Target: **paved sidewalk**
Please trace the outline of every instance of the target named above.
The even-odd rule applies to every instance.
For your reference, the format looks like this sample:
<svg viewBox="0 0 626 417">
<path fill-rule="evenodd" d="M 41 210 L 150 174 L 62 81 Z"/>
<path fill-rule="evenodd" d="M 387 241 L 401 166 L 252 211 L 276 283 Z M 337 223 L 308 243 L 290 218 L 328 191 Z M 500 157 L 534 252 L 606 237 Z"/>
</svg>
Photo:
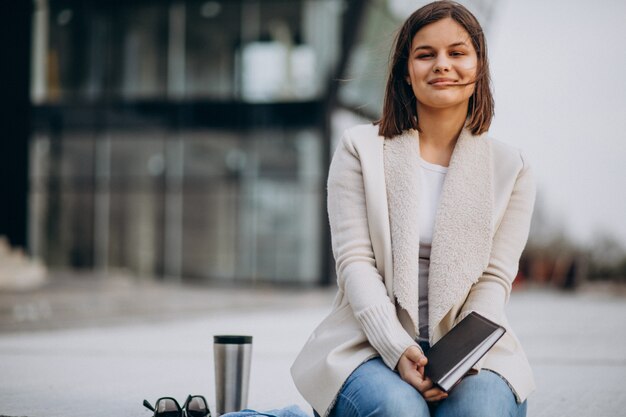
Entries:
<svg viewBox="0 0 626 417">
<path fill-rule="evenodd" d="M 293 287 L 279 288 L 265 284 L 230 286 L 225 285 L 208 287 L 159 282 L 154 280 L 133 278 L 122 274 L 114 274 L 107 276 L 89 273 L 81 274 L 59 271 L 52 274 L 43 287 L 27 291 L 0 291 L 0 333 L 76 328 L 107 327 L 122 324 L 168 321 L 206 315 L 215 312 L 270 308 L 291 308 L 297 306 L 315 306 L 325 303 L 331 290 L 312 289 L 305 291 L 301 288 Z"/>
<path fill-rule="evenodd" d="M 183 401 L 188 393 L 205 395 L 214 410 L 212 335 L 220 333 L 241 333 L 254 335 L 253 359 L 249 406 L 265 410 L 295 403 L 310 411 L 290 380 L 289 366 L 308 335 L 329 309 L 334 293 L 326 290 L 251 290 L 156 286 L 138 290 L 134 284 L 114 295 L 110 284 L 101 282 L 100 296 L 119 304 L 104 315 L 105 307 L 92 299 L 93 310 L 100 312 L 100 316 L 71 319 L 78 306 L 89 312 L 87 299 L 94 295 L 87 284 L 83 291 L 40 291 L 36 298 L 49 308 L 34 308 L 30 315 L 28 307 L 15 307 L 32 301 L 33 294 L 0 295 L 0 415 L 36 417 L 131 417 L 152 415 L 140 405 L 144 398 L 153 401 L 160 396 L 171 395 Z M 607 291 L 586 290 L 573 294 L 531 289 L 514 292 L 509 303 L 509 319 L 523 343 L 536 373 L 538 390 L 529 401 L 529 417 L 607 417 L 626 416 L 626 348 L 626 297 Z M 151 309 L 154 304 L 171 306 L 163 309 Z M 135 294 L 136 301 L 123 295 L 129 292 Z M 42 330 L 46 325 L 58 330 Z M 65 314 L 58 309 L 66 305 Z"/>
</svg>

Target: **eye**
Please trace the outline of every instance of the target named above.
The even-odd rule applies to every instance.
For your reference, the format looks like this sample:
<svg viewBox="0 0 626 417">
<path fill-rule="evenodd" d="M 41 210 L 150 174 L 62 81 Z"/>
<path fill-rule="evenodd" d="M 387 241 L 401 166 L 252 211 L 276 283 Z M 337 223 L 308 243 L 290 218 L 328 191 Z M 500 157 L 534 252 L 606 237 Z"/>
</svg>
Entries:
<svg viewBox="0 0 626 417">
<path fill-rule="evenodd" d="M 452 56 L 461 56 L 466 55 L 463 52 L 459 51 L 453 51 L 449 54 Z"/>
<path fill-rule="evenodd" d="M 417 57 L 419 59 L 427 59 L 433 56 L 433 54 L 429 53 L 421 53 L 423 54 L 418 54 Z"/>
</svg>

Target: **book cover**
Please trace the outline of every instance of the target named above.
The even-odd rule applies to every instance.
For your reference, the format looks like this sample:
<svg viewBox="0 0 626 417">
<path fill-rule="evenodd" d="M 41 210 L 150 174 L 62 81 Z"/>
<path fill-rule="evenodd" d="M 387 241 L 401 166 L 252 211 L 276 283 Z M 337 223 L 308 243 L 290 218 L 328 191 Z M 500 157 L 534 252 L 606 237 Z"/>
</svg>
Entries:
<svg viewBox="0 0 626 417">
<path fill-rule="evenodd" d="M 432 379 L 434 384 L 447 393 L 488 351 L 504 334 L 506 330 L 501 326 L 489 320 L 476 312 L 471 312 L 436 343 L 430 349 L 427 354 L 428 362 L 425 368 L 425 375 Z"/>
</svg>

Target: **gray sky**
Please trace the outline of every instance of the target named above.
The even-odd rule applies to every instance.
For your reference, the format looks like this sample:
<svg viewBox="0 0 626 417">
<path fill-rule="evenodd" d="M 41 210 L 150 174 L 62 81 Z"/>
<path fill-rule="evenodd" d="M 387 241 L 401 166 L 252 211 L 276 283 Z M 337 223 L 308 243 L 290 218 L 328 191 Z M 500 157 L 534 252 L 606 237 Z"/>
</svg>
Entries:
<svg viewBox="0 0 626 417">
<path fill-rule="evenodd" d="M 496 118 L 491 129 L 492 136 L 523 149 L 534 167 L 539 189 L 538 204 L 544 207 L 555 224 L 561 224 L 575 240 L 581 243 L 589 243 L 600 230 L 612 234 L 626 247 L 626 73 L 626 2 L 615 0 L 588 1 L 544 0 L 508 0 L 499 9 L 488 39 L 496 99 Z"/>
</svg>

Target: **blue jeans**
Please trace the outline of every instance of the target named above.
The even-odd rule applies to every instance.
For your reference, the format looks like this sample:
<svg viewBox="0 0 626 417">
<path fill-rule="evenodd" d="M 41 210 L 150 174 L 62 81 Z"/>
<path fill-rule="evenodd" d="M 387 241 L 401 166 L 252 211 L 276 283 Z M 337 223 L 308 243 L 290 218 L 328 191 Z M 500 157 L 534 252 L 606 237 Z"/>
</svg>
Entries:
<svg viewBox="0 0 626 417">
<path fill-rule="evenodd" d="M 475 375 L 465 377 L 449 394 L 448 398 L 436 403 L 428 403 L 417 390 L 401 379 L 398 373 L 388 368 L 380 358 L 374 358 L 362 364 L 349 376 L 341 390 L 329 417 L 526 417 L 527 403 L 517 404 L 513 393 L 505 380 L 493 371 L 484 370 Z"/>
</svg>

